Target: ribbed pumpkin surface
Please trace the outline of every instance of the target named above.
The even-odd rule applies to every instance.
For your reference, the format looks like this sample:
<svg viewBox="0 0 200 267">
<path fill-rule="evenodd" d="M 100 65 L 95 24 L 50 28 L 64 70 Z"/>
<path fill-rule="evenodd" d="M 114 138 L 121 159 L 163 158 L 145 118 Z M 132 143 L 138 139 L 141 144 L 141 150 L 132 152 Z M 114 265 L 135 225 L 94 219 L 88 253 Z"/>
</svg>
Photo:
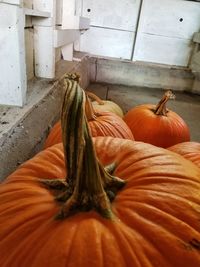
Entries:
<svg viewBox="0 0 200 267">
<path fill-rule="evenodd" d="M 110 112 L 101 112 L 101 116 L 97 117 L 95 121 L 88 121 L 91 132 L 91 133 L 93 137 L 102 136 L 108 136 L 122 138 L 127 139 L 134 140 L 133 136 L 130 129 L 129 128 L 123 120 L 118 116 Z"/>
<path fill-rule="evenodd" d="M 47 148 L 55 144 L 61 143 L 62 141 L 61 126 L 61 124 L 59 120 L 52 128 L 50 131 L 50 132 L 45 142 L 45 148 Z"/>
<path fill-rule="evenodd" d="M 113 211 L 117 216 L 116 220 L 110 221 L 102 218 L 95 212 L 80 213 L 60 221 L 53 218 L 60 208 L 59 204 L 55 202 L 53 195 L 38 182 L 38 178 L 65 178 L 64 161 L 61 143 L 43 151 L 24 164 L 7 179 L 5 183 L 0 186 L 0 267 L 81 267 L 85 266 L 102 267 L 200 267 L 200 224 L 199 220 L 200 202 L 200 170 L 189 161 L 174 153 L 147 144 L 114 138 L 107 138 L 97 137 L 94 141 L 98 156 L 106 164 L 116 161 L 117 167 L 115 173 L 118 177 L 128 180 L 126 186 L 120 191 L 112 204 Z"/>
<path fill-rule="evenodd" d="M 101 112 L 101 116 L 97 116 L 95 120 L 88 121 L 89 126 L 93 137 L 102 136 L 108 136 L 126 139 L 135 140 L 131 131 L 124 121 L 118 116 L 117 115 L 110 112 Z M 62 142 L 62 138 L 60 121 L 54 125 L 49 134 L 45 142 L 45 148 L 46 148 L 55 144 Z"/>
<path fill-rule="evenodd" d="M 151 104 L 145 104 L 136 107 L 132 109 L 124 116 L 124 120 L 127 124 L 131 130 L 133 134 L 136 141 L 141 141 L 152 144 L 157 146 L 166 148 L 174 145 L 181 142 L 185 142 L 190 140 L 190 135 L 189 130 L 185 122 L 179 115 L 174 112 L 170 110 L 168 111 L 167 116 L 157 115 L 153 112 L 156 106 Z"/>
<path fill-rule="evenodd" d="M 196 142 L 183 142 L 168 148 L 169 150 L 177 153 L 181 155 L 185 158 L 191 161 L 199 167 L 200 167 L 200 143 Z"/>
</svg>

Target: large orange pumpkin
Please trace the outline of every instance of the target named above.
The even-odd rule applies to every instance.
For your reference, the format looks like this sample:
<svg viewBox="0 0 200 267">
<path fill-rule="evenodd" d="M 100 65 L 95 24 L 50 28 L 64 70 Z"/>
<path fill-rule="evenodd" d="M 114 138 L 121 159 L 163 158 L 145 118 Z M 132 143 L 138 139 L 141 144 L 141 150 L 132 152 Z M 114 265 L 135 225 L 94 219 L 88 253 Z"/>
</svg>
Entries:
<svg viewBox="0 0 200 267">
<path fill-rule="evenodd" d="M 177 153 L 181 155 L 185 158 L 191 161 L 199 167 L 200 167 L 200 143 L 196 142 L 182 142 L 184 143 L 180 143 L 168 148 L 169 150 Z"/>
<path fill-rule="evenodd" d="M 93 137 L 100 136 L 109 136 L 122 138 L 127 139 L 134 140 L 133 134 L 125 122 L 117 115 L 112 112 L 96 112 L 93 107 L 90 101 L 87 96 L 86 101 L 86 114 L 91 133 Z M 50 146 L 61 142 L 62 140 L 61 125 L 60 121 L 54 125 L 49 134 L 45 142 L 45 148 L 49 147 Z"/>
<path fill-rule="evenodd" d="M 141 141 L 152 144 L 157 146 L 166 148 L 175 144 L 183 142 L 190 141 L 190 136 L 189 129 L 184 120 L 176 113 L 166 108 L 166 104 L 168 100 L 174 96 L 171 91 L 167 91 L 157 106 L 150 104 L 139 105 L 132 109 L 124 116 L 124 120 L 127 124 L 131 130 L 133 134 L 136 141 Z"/>
<path fill-rule="evenodd" d="M 80 111 L 79 107 L 84 99 L 77 86 L 75 92 L 79 94 L 73 97 L 68 93 L 64 96 L 72 103 L 74 98 L 78 97 L 78 105 L 75 109 L 72 104 L 63 107 L 62 122 L 64 153 L 62 143 L 43 151 L 25 163 L 9 177 L 0 187 L 0 267 L 7 267 L 78 267 L 89 266 L 98 267 L 102 266 L 115 267 L 195 267 L 200 266 L 200 226 L 199 221 L 200 199 L 200 169 L 193 164 L 177 154 L 148 144 L 109 137 L 98 137 L 94 139 L 95 153 L 84 115 L 84 108 Z M 118 178 L 108 174 L 96 158 L 96 152 L 102 164 L 109 164 L 115 161 L 116 167 L 114 173 Z M 59 195 L 60 204 L 55 201 L 53 194 Z M 67 180 L 62 180 L 66 175 L 65 160 L 67 167 Z M 74 109 L 73 120 L 69 120 Z M 49 191 L 47 185 L 56 191 Z M 55 220 L 56 213 L 60 214 Z M 68 89 L 72 88 L 69 82 Z M 113 200 L 111 204 L 108 197 Z M 125 182 L 124 187 L 119 191 Z"/>
</svg>

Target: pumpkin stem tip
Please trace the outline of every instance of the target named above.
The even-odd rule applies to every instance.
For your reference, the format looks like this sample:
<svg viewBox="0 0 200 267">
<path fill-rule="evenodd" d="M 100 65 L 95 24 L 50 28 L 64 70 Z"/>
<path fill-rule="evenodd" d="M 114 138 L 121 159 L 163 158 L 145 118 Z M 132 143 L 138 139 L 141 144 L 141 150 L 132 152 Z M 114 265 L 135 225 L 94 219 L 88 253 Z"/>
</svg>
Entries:
<svg viewBox="0 0 200 267">
<path fill-rule="evenodd" d="M 80 74 L 76 73 L 69 73 L 67 74 L 66 74 L 64 78 L 67 79 L 74 81 L 77 81 L 79 84 L 81 77 L 80 79 Z"/>
</svg>

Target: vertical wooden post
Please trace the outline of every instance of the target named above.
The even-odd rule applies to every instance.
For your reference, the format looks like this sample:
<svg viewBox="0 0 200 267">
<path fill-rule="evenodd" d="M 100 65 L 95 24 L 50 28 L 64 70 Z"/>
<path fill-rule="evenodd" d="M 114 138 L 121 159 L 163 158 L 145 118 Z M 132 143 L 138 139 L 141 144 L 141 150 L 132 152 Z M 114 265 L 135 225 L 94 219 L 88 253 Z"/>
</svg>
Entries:
<svg viewBox="0 0 200 267">
<path fill-rule="evenodd" d="M 65 0 L 63 1 L 62 12 L 62 28 L 65 29 L 74 29 L 75 27 L 74 23 L 75 7 L 75 0 Z M 74 47 L 72 42 L 71 44 L 68 44 L 62 47 L 61 49 L 64 61 L 65 60 L 73 61 L 73 51 Z"/>
<path fill-rule="evenodd" d="M 55 57 L 54 38 L 55 20 L 56 4 L 56 0 L 33 0 L 34 9 L 42 11 L 46 11 L 51 13 L 51 17 L 47 18 L 42 18 L 36 17 L 33 19 L 34 29 L 34 34 L 35 64 L 35 75 L 38 77 L 50 78 L 54 78 L 55 74 Z"/>
<path fill-rule="evenodd" d="M 25 23 L 25 19 L 23 11 L 20 0 L 4 0 L 4 2 L 0 2 L 0 47 L 1 45 L 0 54 L 0 104 L 9 105 L 23 106 L 26 100 L 26 95 L 27 81 L 26 74 L 25 51 L 24 29 Z"/>
</svg>

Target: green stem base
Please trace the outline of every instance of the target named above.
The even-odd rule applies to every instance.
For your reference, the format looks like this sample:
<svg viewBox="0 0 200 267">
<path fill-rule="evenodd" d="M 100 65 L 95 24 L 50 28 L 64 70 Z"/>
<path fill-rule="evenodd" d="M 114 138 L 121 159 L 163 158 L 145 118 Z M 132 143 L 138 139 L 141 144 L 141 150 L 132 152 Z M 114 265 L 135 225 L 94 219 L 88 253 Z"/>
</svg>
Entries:
<svg viewBox="0 0 200 267">
<path fill-rule="evenodd" d="M 107 165 L 109 166 L 104 167 L 99 163 L 101 178 L 104 189 L 105 190 L 98 194 L 92 194 L 86 190 L 80 192 L 76 186 L 73 189 L 73 186 L 68 184 L 65 179 L 41 179 L 40 182 L 44 184 L 49 190 L 53 190 L 55 195 L 55 200 L 62 203 L 61 211 L 56 215 L 55 219 L 63 219 L 76 213 L 81 212 L 85 212 L 93 209 L 97 211 L 102 217 L 110 219 L 115 218 L 111 210 L 110 203 L 114 200 L 116 196 L 118 191 L 124 187 L 125 181 L 110 174 L 114 172 L 115 164 Z"/>
</svg>

